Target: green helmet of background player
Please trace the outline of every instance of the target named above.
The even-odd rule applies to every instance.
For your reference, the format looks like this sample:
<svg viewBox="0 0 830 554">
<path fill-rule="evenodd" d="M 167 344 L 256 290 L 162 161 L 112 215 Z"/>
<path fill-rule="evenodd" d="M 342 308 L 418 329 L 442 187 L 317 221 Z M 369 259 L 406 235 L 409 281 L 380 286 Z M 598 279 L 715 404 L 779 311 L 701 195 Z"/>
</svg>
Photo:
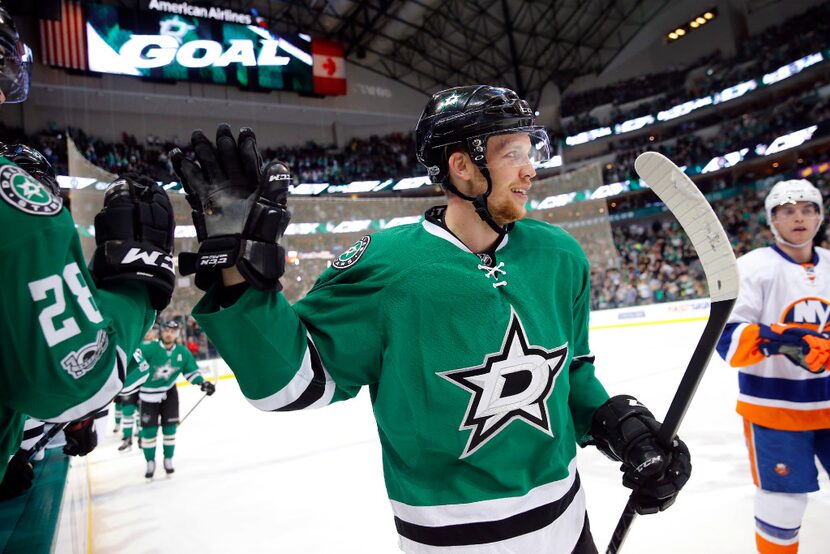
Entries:
<svg viewBox="0 0 830 554">
<path fill-rule="evenodd" d="M 502 134 L 525 133 L 531 137 L 532 151 L 528 159 L 532 163 L 541 163 L 550 159 L 551 153 L 549 137 L 544 127 L 535 125 L 534 113 L 529 104 L 510 89 L 485 85 L 477 85 L 451 88 L 434 94 L 427 104 L 416 126 L 416 153 L 419 162 L 425 166 L 433 184 L 439 184 L 453 194 L 473 203 L 479 216 L 498 233 L 507 230 L 494 222 L 487 205 L 487 200 L 492 190 L 492 182 L 487 165 L 487 147 L 489 138 Z M 459 150 L 466 152 L 487 180 L 487 190 L 482 194 L 474 197 L 460 192 L 450 180 L 448 162 L 450 155 Z"/>
</svg>

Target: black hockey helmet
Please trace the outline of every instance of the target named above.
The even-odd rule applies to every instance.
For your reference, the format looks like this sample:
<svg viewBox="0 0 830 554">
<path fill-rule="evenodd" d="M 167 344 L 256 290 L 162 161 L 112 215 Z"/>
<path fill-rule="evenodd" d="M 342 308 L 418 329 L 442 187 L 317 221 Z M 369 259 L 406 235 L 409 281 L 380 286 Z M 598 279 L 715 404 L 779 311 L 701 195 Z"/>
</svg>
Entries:
<svg viewBox="0 0 830 554">
<path fill-rule="evenodd" d="M 443 184 L 447 174 L 447 146 L 464 145 L 473 160 L 480 167 L 486 166 L 486 141 L 480 140 L 493 135 L 511 132 L 528 132 L 543 138 L 545 144 L 539 147 L 547 150 L 548 158 L 550 153 L 548 135 L 543 127 L 534 125 L 533 111 L 527 102 L 510 89 L 485 85 L 477 85 L 451 88 L 434 94 L 428 103 L 419 119 L 416 129 L 416 140 L 417 158 L 427 169 L 434 184 Z"/>
<path fill-rule="evenodd" d="M 165 322 L 161 327 L 162 330 L 167 329 L 177 331 L 180 329 L 180 325 L 177 321 L 173 320 L 172 320 Z"/>
<path fill-rule="evenodd" d="M 51 190 L 53 194 L 60 196 L 60 187 L 57 181 L 54 169 L 50 163 L 39 151 L 24 144 L 10 144 L 0 143 L 0 156 L 7 158 Z"/>
<path fill-rule="evenodd" d="M 487 140 L 494 135 L 512 133 L 528 133 L 534 150 L 524 163 L 539 163 L 549 160 L 551 155 L 550 140 L 544 127 L 535 125 L 534 113 L 529 104 L 510 89 L 485 85 L 475 85 L 452 88 L 433 94 L 419 119 L 416 129 L 416 152 L 419 162 L 425 166 L 433 183 L 442 185 L 454 194 L 472 202 L 480 216 L 497 232 L 505 231 L 493 222 L 486 205 L 486 200 L 492 189 L 492 183 L 487 166 Z M 487 179 L 487 192 L 477 197 L 472 197 L 459 192 L 448 178 L 448 161 L 452 146 L 461 146 Z"/>
<path fill-rule="evenodd" d="M 17 103 L 25 101 L 28 96 L 31 79 L 32 65 L 32 57 L 31 50 L 20 39 L 14 21 L 6 10 L 0 5 L 0 90 L 4 96 L 6 103 Z"/>
</svg>

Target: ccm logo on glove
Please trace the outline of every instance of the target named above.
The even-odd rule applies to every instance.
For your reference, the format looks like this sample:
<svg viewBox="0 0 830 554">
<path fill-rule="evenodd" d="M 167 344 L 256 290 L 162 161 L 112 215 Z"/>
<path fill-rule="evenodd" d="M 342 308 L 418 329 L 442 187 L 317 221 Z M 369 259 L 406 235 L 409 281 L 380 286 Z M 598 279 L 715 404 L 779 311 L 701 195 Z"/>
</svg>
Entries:
<svg viewBox="0 0 830 554">
<path fill-rule="evenodd" d="M 216 266 L 222 264 L 227 264 L 229 259 L 227 254 L 223 254 L 219 255 L 209 255 L 202 258 L 200 262 L 200 266 Z"/>
<path fill-rule="evenodd" d="M 123 258 L 121 261 L 122 264 L 130 264 L 137 261 L 140 261 L 147 265 L 154 265 L 173 272 L 174 270 L 171 255 L 162 255 L 162 253 L 158 251 L 148 251 L 137 248 L 131 248 Z M 159 258 L 161 258 L 161 262 L 158 262 Z"/>
</svg>

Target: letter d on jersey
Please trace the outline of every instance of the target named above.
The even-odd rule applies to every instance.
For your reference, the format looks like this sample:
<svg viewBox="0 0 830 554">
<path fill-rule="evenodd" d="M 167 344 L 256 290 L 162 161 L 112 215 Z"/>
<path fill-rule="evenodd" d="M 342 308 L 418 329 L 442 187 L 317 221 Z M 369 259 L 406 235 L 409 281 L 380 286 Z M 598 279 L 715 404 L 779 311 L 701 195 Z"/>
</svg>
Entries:
<svg viewBox="0 0 830 554">
<path fill-rule="evenodd" d="M 485 354 L 482 365 L 436 373 L 441 377 L 464 389 L 471 394 L 459 431 L 472 430 L 465 448 L 459 458 L 464 458 L 472 454 L 501 432 L 516 418 L 547 434 L 552 436 L 547 402 L 559 374 L 568 355 L 568 343 L 552 349 L 531 345 L 523 326 L 513 308 L 500 351 Z"/>
</svg>

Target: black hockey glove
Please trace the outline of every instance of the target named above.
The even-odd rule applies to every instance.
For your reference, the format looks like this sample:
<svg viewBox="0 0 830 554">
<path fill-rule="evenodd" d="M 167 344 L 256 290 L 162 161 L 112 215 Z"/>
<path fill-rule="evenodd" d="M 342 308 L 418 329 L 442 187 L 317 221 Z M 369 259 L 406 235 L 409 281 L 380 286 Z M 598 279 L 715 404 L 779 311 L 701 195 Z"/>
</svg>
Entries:
<svg viewBox="0 0 830 554">
<path fill-rule="evenodd" d="M 91 452 L 97 445 L 97 435 L 94 424 L 94 415 L 83 420 L 71 423 L 64 430 L 66 441 L 63 451 L 66 455 L 75 456 L 84 456 Z"/>
<path fill-rule="evenodd" d="M 623 485 L 633 491 L 631 498 L 638 514 L 649 514 L 664 510 L 673 504 L 677 495 L 689 479 L 691 472 L 690 455 L 687 446 L 675 436 L 669 449 L 664 448 L 657 442 L 657 435 L 660 425 L 649 410 L 632 397 L 624 395 L 612 397 L 595 412 L 590 433 L 593 437 L 593 443 L 612 460 L 622 462 Z"/>
<path fill-rule="evenodd" d="M 215 385 L 211 382 L 206 380 L 201 383 L 200 387 L 201 391 L 206 393 L 207 396 L 210 396 L 214 394 L 216 389 Z"/>
<path fill-rule="evenodd" d="M 103 208 L 95 217 L 95 237 L 97 246 L 90 266 L 90 270 L 98 286 L 104 288 L 111 284 L 133 280 L 140 281 L 148 287 L 152 305 L 157 310 L 163 310 L 170 302 L 175 282 L 175 275 L 171 258 L 175 226 L 173 209 L 165 191 L 155 182 L 148 178 L 137 174 L 125 174 L 111 183 L 106 191 Z"/>
<path fill-rule="evenodd" d="M 213 283 L 221 280 L 221 269 L 236 266 L 249 285 L 261 290 L 281 290 L 279 279 L 284 273 L 285 251 L 278 243 L 289 223 L 290 213 L 286 208 L 287 189 L 292 180 L 287 164 L 275 161 L 263 168 L 254 133 L 249 127 L 241 129 L 237 143 L 227 123 L 217 127 L 215 148 L 201 130 L 194 131 L 190 140 L 199 165 L 191 161 L 178 149 L 171 151 L 170 156 L 174 169 L 181 180 L 187 194 L 200 246 L 198 253 L 182 253 L 179 257 L 179 268 L 183 275 L 196 273 L 195 284 L 203 290 L 208 290 Z"/>
<path fill-rule="evenodd" d="M 5 474 L 0 485 L 0 501 L 6 500 L 17 497 L 32 486 L 34 475 L 32 465 L 27 461 L 28 451 L 19 451 L 9 460 Z"/>
</svg>

